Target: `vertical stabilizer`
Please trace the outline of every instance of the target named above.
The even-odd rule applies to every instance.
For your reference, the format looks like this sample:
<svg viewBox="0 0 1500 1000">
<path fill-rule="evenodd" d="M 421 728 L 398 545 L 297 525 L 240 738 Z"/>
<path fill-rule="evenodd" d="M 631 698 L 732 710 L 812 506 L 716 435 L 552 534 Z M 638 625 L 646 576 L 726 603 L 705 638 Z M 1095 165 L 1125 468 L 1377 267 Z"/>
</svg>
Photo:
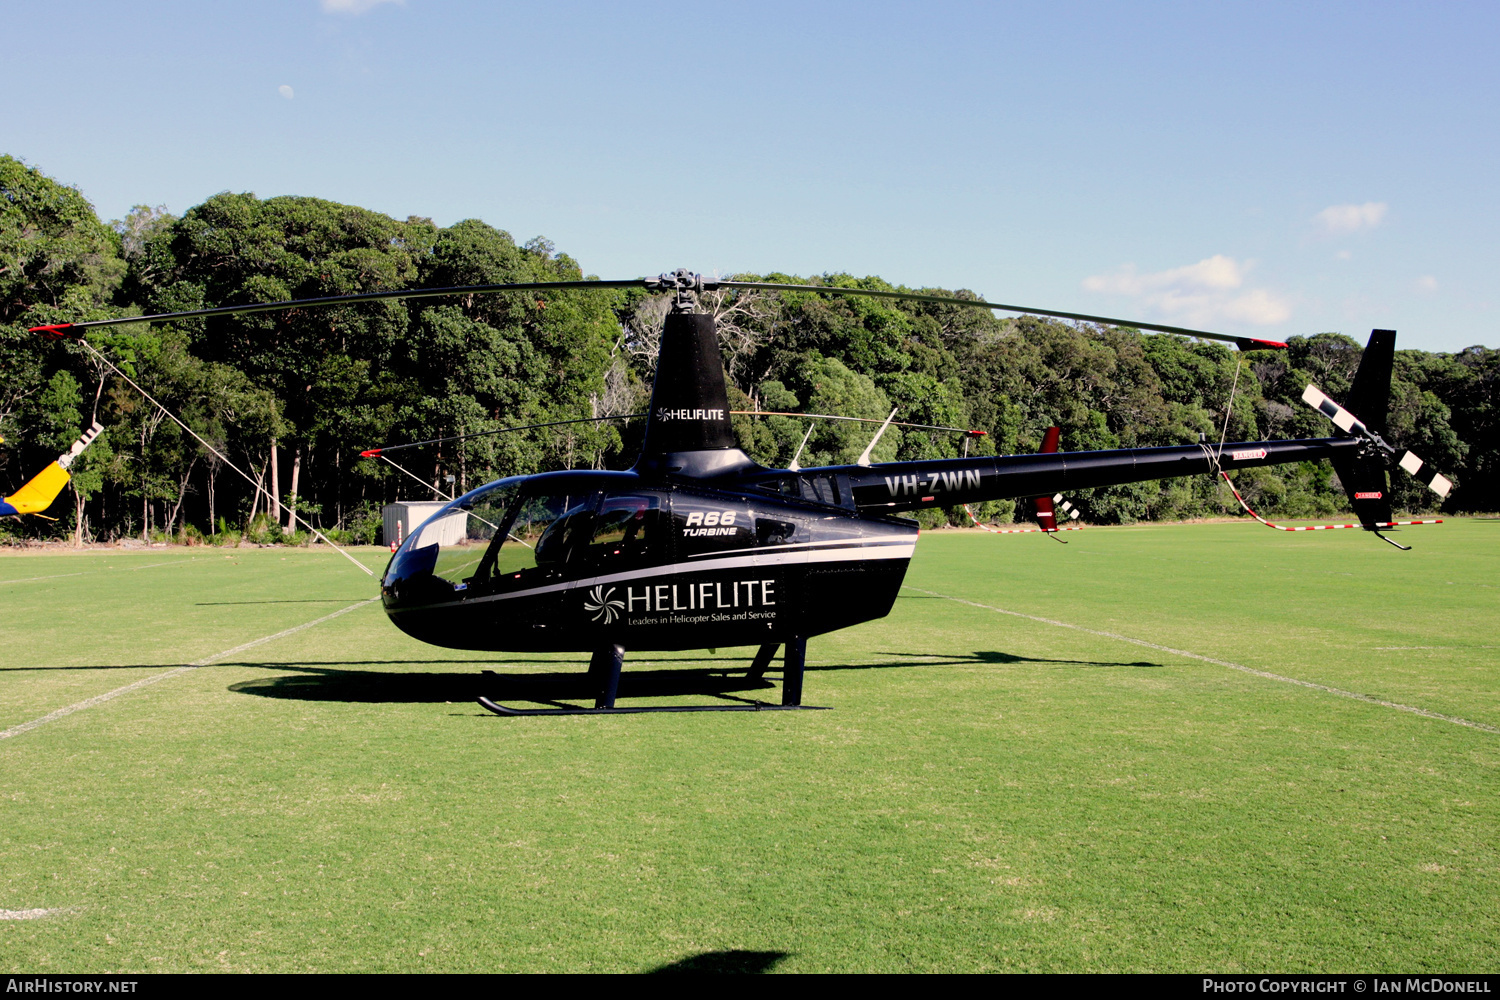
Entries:
<svg viewBox="0 0 1500 1000">
<path fill-rule="evenodd" d="M 1355 376 L 1346 406 L 1370 429 L 1383 436 L 1387 430 L 1387 417 L 1395 346 L 1396 330 L 1374 329 L 1372 333 Z"/>
<path fill-rule="evenodd" d="M 1388 407 L 1394 355 L 1396 331 L 1377 329 L 1372 332 L 1351 388 L 1347 409 L 1377 435 L 1384 435 L 1387 429 Z M 1389 478 L 1384 457 L 1372 451 L 1333 458 L 1332 463 L 1349 497 L 1353 509 L 1364 527 L 1390 522 L 1394 517 L 1389 492 Z"/>
<path fill-rule="evenodd" d="M 1058 529 L 1053 499 L 1047 496 L 1033 498 L 1038 524 L 1046 532 L 1054 532 Z M 1054 453 L 1058 451 L 1060 439 L 1060 427 L 1052 426 L 1046 430 L 1043 441 L 1038 453 Z"/>
</svg>

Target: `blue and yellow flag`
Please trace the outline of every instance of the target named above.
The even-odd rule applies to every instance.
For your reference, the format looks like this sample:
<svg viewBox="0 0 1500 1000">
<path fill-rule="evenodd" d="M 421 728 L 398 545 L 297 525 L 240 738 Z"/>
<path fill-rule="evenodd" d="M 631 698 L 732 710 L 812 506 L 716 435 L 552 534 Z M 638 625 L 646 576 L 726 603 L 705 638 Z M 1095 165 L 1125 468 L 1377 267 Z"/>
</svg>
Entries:
<svg viewBox="0 0 1500 1000">
<path fill-rule="evenodd" d="M 67 470 L 75 459 L 103 431 L 103 426 L 96 420 L 89 429 L 75 441 L 68 451 L 61 455 L 12 495 L 0 500 L 0 516 L 7 516 L 39 513 L 49 508 L 70 480 Z"/>
</svg>

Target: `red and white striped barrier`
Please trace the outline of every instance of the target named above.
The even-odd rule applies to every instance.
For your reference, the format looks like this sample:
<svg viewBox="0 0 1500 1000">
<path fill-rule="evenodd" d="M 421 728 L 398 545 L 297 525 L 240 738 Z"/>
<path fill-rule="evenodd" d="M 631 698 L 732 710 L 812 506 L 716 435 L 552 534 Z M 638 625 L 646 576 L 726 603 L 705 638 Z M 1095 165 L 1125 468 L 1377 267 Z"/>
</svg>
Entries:
<svg viewBox="0 0 1500 1000">
<path fill-rule="evenodd" d="M 1222 469 L 1219 474 L 1245 511 L 1262 524 L 1273 529 L 1292 532 L 1299 531 L 1336 530 L 1363 527 L 1359 524 L 1346 524 L 1295 526 L 1286 526 L 1273 523 L 1263 518 L 1251 508 L 1239 493 Z M 1375 522 L 1372 527 L 1377 528 L 1442 523 L 1442 519 L 1420 519 L 1386 522 Z"/>
</svg>

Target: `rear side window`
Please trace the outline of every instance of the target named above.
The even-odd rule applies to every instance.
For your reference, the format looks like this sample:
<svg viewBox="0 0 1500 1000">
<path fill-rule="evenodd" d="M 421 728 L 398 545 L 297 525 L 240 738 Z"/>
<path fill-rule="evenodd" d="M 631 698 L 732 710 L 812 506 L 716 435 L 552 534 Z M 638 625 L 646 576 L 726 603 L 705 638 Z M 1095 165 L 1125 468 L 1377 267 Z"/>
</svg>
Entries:
<svg viewBox="0 0 1500 1000">
<path fill-rule="evenodd" d="M 833 506 L 843 505 L 837 480 L 834 476 L 821 475 L 819 476 L 799 476 L 801 494 L 804 499 Z"/>
<path fill-rule="evenodd" d="M 756 487 L 767 492 L 832 506 L 843 506 L 845 501 L 836 476 L 830 475 L 791 475 L 763 481 Z"/>
</svg>

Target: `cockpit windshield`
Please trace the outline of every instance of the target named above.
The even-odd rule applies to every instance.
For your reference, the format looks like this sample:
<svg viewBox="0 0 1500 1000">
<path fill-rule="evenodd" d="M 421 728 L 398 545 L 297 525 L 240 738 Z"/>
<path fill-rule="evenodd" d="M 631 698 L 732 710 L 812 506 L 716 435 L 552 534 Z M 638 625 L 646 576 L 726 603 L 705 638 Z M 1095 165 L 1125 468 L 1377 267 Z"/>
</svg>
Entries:
<svg viewBox="0 0 1500 1000">
<path fill-rule="evenodd" d="M 464 496 L 442 508 L 416 527 L 393 559 L 386 573 L 386 584 L 392 588 L 401 583 L 405 594 L 416 600 L 421 593 L 436 600 L 464 587 L 509 516 L 519 489 L 520 477 L 497 482 L 485 490 Z"/>
<path fill-rule="evenodd" d="M 532 581 L 561 573 L 579 539 L 586 538 L 592 527 L 595 493 L 578 494 L 526 495 L 517 500 L 504 532 L 494 536 L 472 575 L 464 583 L 493 589 L 509 589 L 533 585 Z"/>
</svg>

